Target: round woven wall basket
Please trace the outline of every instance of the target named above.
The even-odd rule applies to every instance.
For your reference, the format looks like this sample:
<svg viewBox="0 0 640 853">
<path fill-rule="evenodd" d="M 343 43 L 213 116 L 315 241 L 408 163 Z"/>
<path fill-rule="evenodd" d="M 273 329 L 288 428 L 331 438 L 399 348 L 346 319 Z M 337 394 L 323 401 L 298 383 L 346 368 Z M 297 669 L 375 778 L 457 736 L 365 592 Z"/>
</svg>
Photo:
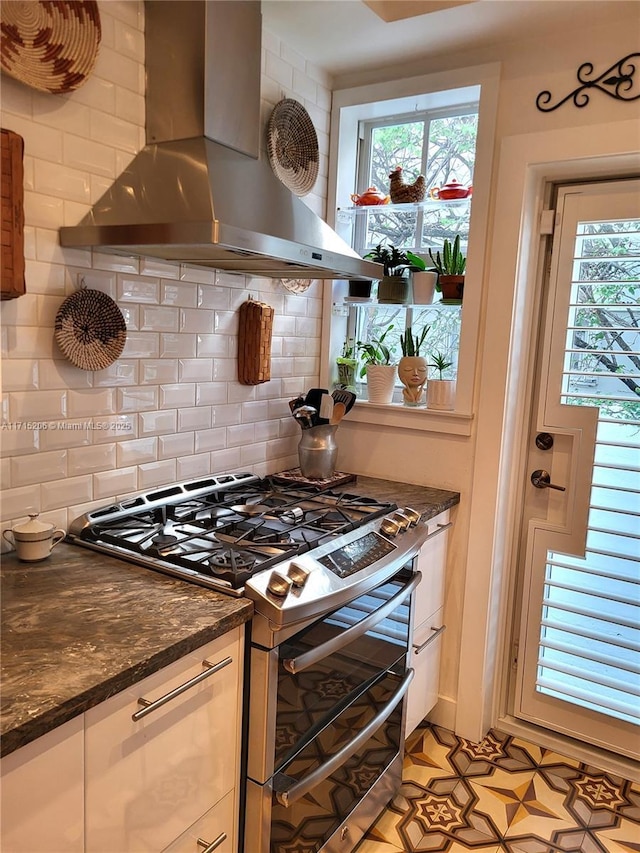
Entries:
<svg viewBox="0 0 640 853">
<path fill-rule="evenodd" d="M 267 126 L 267 142 L 268 154 L 272 169 L 280 181 L 298 196 L 308 195 L 317 180 L 319 166 L 319 154 L 317 134 L 307 110 L 300 103 L 292 99 L 283 99 L 274 108 Z"/>
<path fill-rule="evenodd" d="M 63 354 L 76 366 L 87 371 L 94 371 L 106 368 L 120 357 L 126 342 L 126 325 L 123 315 L 115 302 L 105 293 L 90 289 L 80 289 L 67 298 L 60 307 L 55 320 L 55 340 Z"/>
<path fill-rule="evenodd" d="M 2 70 L 30 87 L 55 94 L 69 92 L 83 84 L 95 67 L 101 37 L 101 27 L 97 2 L 93 0 L 67 0 L 50 0 L 44 3 L 37 0 L 3 0 L 0 9 L 2 37 Z"/>
</svg>

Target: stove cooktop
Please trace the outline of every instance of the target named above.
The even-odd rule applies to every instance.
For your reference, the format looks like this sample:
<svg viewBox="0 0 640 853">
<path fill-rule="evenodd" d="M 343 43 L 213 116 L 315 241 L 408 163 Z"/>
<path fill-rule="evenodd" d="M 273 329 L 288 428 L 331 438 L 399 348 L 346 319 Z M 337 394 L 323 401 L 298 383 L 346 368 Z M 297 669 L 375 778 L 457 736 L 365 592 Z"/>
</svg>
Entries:
<svg viewBox="0 0 640 853">
<path fill-rule="evenodd" d="M 394 510 L 397 505 L 347 492 L 321 491 L 278 483 L 276 478 L 261 479 L 252 474 L 222 474 L 164 488 L 89 512 L 72 523 L 67 538 L 72 542 L 207 586 L 240 595 L 246 581 L 257 573 L 315 548 Z"/>
</svg>

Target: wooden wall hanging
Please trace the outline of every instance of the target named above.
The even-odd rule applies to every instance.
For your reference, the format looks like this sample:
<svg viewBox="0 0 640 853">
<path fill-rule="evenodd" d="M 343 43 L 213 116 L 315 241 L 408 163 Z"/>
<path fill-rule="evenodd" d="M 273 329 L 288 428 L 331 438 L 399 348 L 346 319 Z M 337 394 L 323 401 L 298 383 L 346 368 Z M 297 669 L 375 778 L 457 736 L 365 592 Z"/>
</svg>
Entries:
<svg viewBox="0 0 640 853">
<path fill-rule="evenodd" d="M 9 299 L 17 297 L 25 293 L 24 226 L 24 192 L 23 187 L 24 179 L 23 164 L 24 142 L 21 136 L 11 130 L 1 129 L 1 299 Z"/>
<path fill-rule="evenodd" d="M 238 378 L 240 383 L 246 385 L 255 385 L 269 381 L 271 377 L 270 371 L 271 365 L 271 344 L 274 309 L 269 305 L 250 299 L 240 306 L 239 321 L 238 356 Z"/>
</svg>

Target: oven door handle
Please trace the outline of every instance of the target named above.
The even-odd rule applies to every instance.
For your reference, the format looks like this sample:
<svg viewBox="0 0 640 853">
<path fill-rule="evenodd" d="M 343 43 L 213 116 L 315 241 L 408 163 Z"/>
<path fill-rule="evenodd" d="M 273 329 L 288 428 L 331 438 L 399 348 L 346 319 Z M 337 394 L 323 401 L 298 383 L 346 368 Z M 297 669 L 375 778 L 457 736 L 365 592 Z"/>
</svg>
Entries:
<svg viewBox="0 0 640 853">
<path fill-rule="evenodd" d="M 414 676 L 414 669 L 408 669 L 398 688 L 384 707 L 351 742 L 311 773 L 292 785 L 286 790 L 277 792 L 276 797 L 279 803 L 286 808 L 290 807 L 349 760 L 385 722 L 403 698 Z"/>
<path fill-rule="evenodd" d="M 297 674 L 343 648 L 363 635 L 389 615 L 403 599 L 413 592 L 420 582 L 422 576 L 420 572 L 416 572 L 404 587 L 383 605 L 350 628 L 328 641 L 317 647 L 294 658 L 283 659 L 283 666 L 290 673 Z"/>
</svg>

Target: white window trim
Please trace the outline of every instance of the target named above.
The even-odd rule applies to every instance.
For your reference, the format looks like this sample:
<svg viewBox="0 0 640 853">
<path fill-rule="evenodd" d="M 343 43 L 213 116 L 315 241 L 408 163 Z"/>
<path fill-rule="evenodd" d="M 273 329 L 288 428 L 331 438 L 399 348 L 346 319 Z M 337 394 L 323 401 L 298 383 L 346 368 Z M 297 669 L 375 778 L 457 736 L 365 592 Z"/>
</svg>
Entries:
<svg viewBox="0 0 640 853">
<path fill-rule="evenodd" d="M 327 217 L 330 225 L 336 227 L 336 211 L 339 206 L 348 206 L 349 193 L 353 191 L 358 120 L 384 114 L 391 108 L 385 102 L 393 101 L 393 111 L 413 109 L 416 105 L 421 109 L 469 102 L 469 87 L 479 87 L 479 114 L 474 175 L 474 194 L 468 248 L 469 263 L 466 278 L 458 368 L 456 407 L 455 412 L 441 413 L 422 408 L 415 410 L 396 404 L 381 406 L 358 401 L 350 416 L 350 420 L 366 423 L 384 423 L 395 427 L 469 435 L 472 428 L 474 393 L 477 373 L 478 345 L 488 226 L 488 217 L 498 97 L 500 64 L 491 64 L 334 91 L 331 120 Z M 332 309 L 335 293 L 344 292 L 344 281 L 327 284 L 324 292 L 322 353 L 320 383 L 326 388 L 331 379 L 332 363 L 341 350 L 342 342 L 332 338 Z"/>
</svg>

